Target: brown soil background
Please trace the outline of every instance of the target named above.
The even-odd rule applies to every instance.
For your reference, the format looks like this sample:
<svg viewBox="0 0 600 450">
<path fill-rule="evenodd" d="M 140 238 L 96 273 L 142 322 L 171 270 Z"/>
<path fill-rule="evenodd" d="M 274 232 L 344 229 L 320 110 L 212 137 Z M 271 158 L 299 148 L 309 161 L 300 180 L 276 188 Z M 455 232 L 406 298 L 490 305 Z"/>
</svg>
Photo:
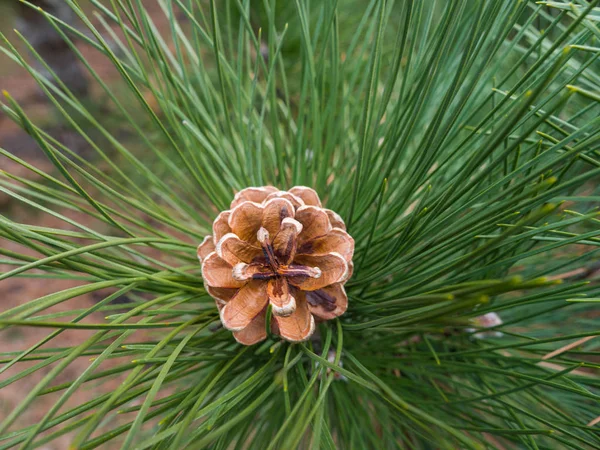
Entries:
<svg viewBox="0 0 600 450">
<path fill-rule="evenodd" d="M 43 122 L 53 113 L 53 109 L 44 100 L 36 84 L 25 71 L 0 54 L 0 90 L 6 91 L 21 104 L 32 118 Z M 0 282 L 0 311 L 6 310 L 42 296 L 76 286 L 78 282 L 69 280 L 13 278 Z M 30 137 L 0 111 L 0 146 L 37 167 L 55 175 L 53 167 Z M 53 368 L 54 363 L 0 390 L 0 422 L 4 419 Z M 18 222 L 64 229 L 72 228 L 60 220 L 25 208 L 9 196 L 0 192 L 0 214 Z M 3 352 L 18 352 L 29 348 L 54 331 L 46 328 L 13 328 L 0 332 L 0 347 Z M 60 410 L 58 414 L 110 391 L 118 386 L 122 378 L 116 377 L 102 383 L 90 382 L 81 387 Z M 61 395 L 63 391 L 40 397 L 31 405 L 12 428 L 16 430 L 38 422 Z M 79 48 L 103 80 L 117 82 L 119 75 L 103 56 L 82 44 Z M 97 293 L 79 297 L 55 306 L 42 313 L 47 314 L 83 308 L 88 308 L 109 293 Z M 77 345 L 92 335 L 95 331 L 79 330 L 67 330 L 43 347 L 68 347 Z M 78 359 L 71 364 L 52 382 L 50 386 L 74 380 L 89 366 L 91 360 L 87 356 Z M 85 154 L 81 138 L 59 126 L 47 130 L 54 136 Z M 15 18 L 9 5 L 0 1 L 0 31 L 6 33 L 10 40 Z M 20 165 L 0 156 L 0 170 L 31 179 L 36 179 L 35 175 Z M 168 30 L 168 23 L 157 5 L 148 4 L 148 8 L 159 30 Z M 0 383 L 39 362 L 20 362 L 0 375 Z M 44 445 L 42 450 L 60 450 L 68 448 L 73 434 L 68 435 Z M 32 252 L 6 240 L 0 239 L 0 247 L 37 256 Z M 93 227 L 92 219 L 82 214 L 67 214 L 81 223 Z M 105 370 L 111 366 L 125 361 L 121 358 L 110 360 L 99 367 L 97 371 Z M 83 322 L 102 322 L 106 314 L 96 313 Z M 107 427 L 111 428 L 126 418 L 121 416 L 108 419 Z M 0 264 L 0 274 L 15 267 Z M 95 91 L 92 85 L 91 98 L 99 97 L 100 93 Z M 112 442 L 99 448 L 114 448 L 116 444 Z M 142 333 L 136 333 L 133 340 L 143 339 Z M 129 414 L 126 420 L 133 420 Z"/>
</svg>

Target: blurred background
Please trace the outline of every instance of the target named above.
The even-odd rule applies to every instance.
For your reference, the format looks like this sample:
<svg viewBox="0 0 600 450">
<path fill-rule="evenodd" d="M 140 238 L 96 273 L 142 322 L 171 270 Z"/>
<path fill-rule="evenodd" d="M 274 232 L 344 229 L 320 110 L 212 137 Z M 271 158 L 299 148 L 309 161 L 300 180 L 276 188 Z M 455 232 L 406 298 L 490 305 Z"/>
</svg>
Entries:
<svg viewBox="0 0 600 450">
<path fill-rule="evenodd" d="M 81 98 L 85 98 L 87 107 L 97 116 L 102 113 L 111 124 L 110 107 L 105 103 L 97 84 L 90 81 L 89 76 L 71 50 L 41 15 L 16 0 L 0 0 L 0 32 L 26 56 L 27 50 L 15 30 L 23 35 L 69 88 Z M 0 50 L 0 90 L 8 93 L 26 110 L 28 114 L 54 138 L 87 159 L 94 160 L 85 140 L 61 119 L 28 72 L 15 61 Z M 0 281 L 0 298 L 4 310 L 30 300 L 81 284 L 76 281 L 57 278 L 47 279 L 39 273 L 27 278 L 16 277 Z M 33 139 L 0 110 L 0 147 L 48 173 L 55 174 L 55 169 Z M 68 224 L 51 216 L 39 214 L 32 208 L 26 208 L 23 203 L 0 191 L 0 214 L 23 223 L 65 229 L 69 229 Z M 23 394 L 37 384 L 52 367 L 48 367 L 0 391 L 0 418 L 5 417 L 22 399 Z M 48 335 L 48 331 L 41 328 L 17 328 L 0 332 L 0 346 L 8 352 L 30 347 Z M 112 64 L 80 40 L 77 46 L 98 75 L 118 91 L 121 80 Z M 30 0 L 66 22 L 83 30 L 75 16 L 62 0 Z M 18 163 L 0 155 L 0 171 L 22 177 L 31 182 L 44 182 L 41 178 Z M 99 291 L 56 306 L 51 311 L 57 313 L 88 306 L 102 299 L 107 292 Z M 57 346 L 68 346 L 92 333 L 66 331 L 52 342 Z M 40 407 L 22 417 L 22 424 L 32 424 L 41 419 L 54 400 L 48 396 L 48 407 L 39 402 Z M 98 390 L 91 384 L 85 389 L 81 389 L 68 404 L 75 404 L 92 399 L 106 389 Z M 57 380 L 58 383 L 69 380 L 88 365 L 84 358 L 68 367 Z M 153 2 L 147 6 L 160 30 L 167 29 L 168 23 L 157 4 Z M 0 250 L 34 255 L 25 248 L 0 238 Z M 66 210 L 64 214 L 88 226 L 96 226 L 88 215 Z M 69 435 L 46 446 L 44 450 L 61 450 L 69 447 Z M 0 374 L 0 383 L 18 373 L 16 367 Z M 114 121 L 112 130 L 126 140 L 126 130 L 119 131 L 118 119 Z M 13 268 L 0 262 L 0 274 Z M 89 12 L 93 7 L 83 0 L 80 5 Z M 127 302 L 128 298 L 119 298 L 114 303 Z M 97 313 L 96 320 L 102 320 L 105 314 Z M 27 63 L 34 63 L 34 58 L 30 56 Z M 43 67 L 35 65 L 36 69 L 43 72 Z M 121 382 L 115 378 L 115 387 Z M 35 365 L 34 361 L 24 364 Z"/>
</svg>

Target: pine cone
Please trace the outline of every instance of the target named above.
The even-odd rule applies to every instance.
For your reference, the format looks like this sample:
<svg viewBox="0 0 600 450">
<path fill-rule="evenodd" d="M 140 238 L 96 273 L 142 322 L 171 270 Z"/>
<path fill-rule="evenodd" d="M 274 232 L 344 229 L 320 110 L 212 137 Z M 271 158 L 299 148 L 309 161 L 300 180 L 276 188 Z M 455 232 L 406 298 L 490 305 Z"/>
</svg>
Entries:
<svg viewBox="0 0 600 450">
<path fill-rule="evenodd" d="M 346 232 L 343 220 L 333 211 L 323 208 L 316 191 L 300 185 L 287 191 L 280 191 L 271 186 L 247 188 L 236 194 L 229 210 L 221 212 L 213 224 L 213 235 L 205 238 L 198 248 L 198 256 L 202 264 L 202 273 L 207 291 L 216 300 L 223 326 L 231 331 L 238 342 L 249 346 L 261 341 L 267 337 L 265 321 L 267 306 L 271 304 L 273 313 L 272 332 L 291 342 L 305 341 L 314 333 L 315 320 L 330 320 L 344 313 L 347 308 L 347 297 L 343 286 L 352 274 L 352 258 L 354 250 L 354 239 Z"/>
</svg>

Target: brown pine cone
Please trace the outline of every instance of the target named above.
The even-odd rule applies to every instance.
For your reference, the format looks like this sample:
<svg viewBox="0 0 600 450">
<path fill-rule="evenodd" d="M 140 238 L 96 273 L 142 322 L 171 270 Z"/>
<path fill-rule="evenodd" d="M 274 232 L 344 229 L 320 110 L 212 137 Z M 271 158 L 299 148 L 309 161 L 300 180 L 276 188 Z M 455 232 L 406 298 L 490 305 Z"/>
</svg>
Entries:
<svg viewBox="0 0 600 450">
<path fill-rule="evenodd" d="M 237 341 L 246 345 L 252 345 L 265 339 L 267 335 L 265 324 L 267 306 L 271 303 L 273 316 L 272 331 L 288 341 L 296 342 L 308 339 L 314 332 L 316 320 L 330 320 L 343 314 L 347 308 L 347 297 L 343 286 L 352 274 L 352 258 L 354 250 L 354 240 L 346 231 L 344 221 L 333 211 L 323 208 L 316 191 L 300 185 L 287 191 L 280 191 L 273 186 L 247 188 L 236 194 L 229 210 L 221 212 L 213 224 L 213 235 L 205 238 L 198 248 L 198 256 L 202 264 L 202 273 L 207 291 L 216 301 L 224 327 L 232 331 Z"/>
</svg>

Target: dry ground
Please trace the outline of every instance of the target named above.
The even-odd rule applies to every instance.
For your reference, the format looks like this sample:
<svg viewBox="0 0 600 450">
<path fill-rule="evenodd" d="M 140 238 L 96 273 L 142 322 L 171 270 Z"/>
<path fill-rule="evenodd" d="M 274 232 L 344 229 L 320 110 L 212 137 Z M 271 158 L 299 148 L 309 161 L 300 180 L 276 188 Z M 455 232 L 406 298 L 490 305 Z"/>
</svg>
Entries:
<svg viewBox="0 0 600 450">
<path fill-rule="evenodd" d="M 56 112 L 43 99 L 38 88 L 24 69 L 0 59 L 3 66 L 0 75 L 0 90 L 9 92 L 28 112 L 35 119 L 45 122 Z M 41 296 L 76 286 L 77 282 L 70 280 L 13 278 L 0 282 L 0 311 L 6 310 Z M 34 141 L 0 111 L 0 146 L 43 170 L 53 172 L 53 167 L 37 147 Z M 50 365 L 0 390 L 0 421 L 15 408 L 55 365 Z M 58 219 L 24 208 L 9 196 L 0 192 L 0 215 L 4 215 L 15 221 L 64 229 L 73 228 Z M 19 352 L 32 346 L 54 331 L 42 328 L 14 328 L 0 332 L 0 346 L 3 352 Z M 120 378 L 116 377 L 101 385 L 91 382 L 79 390 L 60 411 L 93 399 L 115 388 L 120 382 Z M 19 419 L 16 428 L 34 424 L 41 419 L 63 392 L 41 396 Z M 89 47 L 81 46 L 81 50 L 94 68 L 104 80 L 109 82 L 118 80 L 118 75 L 112 66 L 106 62 L 102 56 Z M 44 347 L 67 347 L 76 345 L 92 335 L 93 331 L 79 330 L 70 330 L 62 333 Z M 51 313 L 91 307 L 102 295 L 85 295 L 55 306 L 44 313 Z M 73 380 L 89 366 L 89 356 L 78 359 L 70 365 L 52 382 L 51 386 Z M 75 135 L 59 125 L 51 125 L 49 132 L 63 142 L 67 142 L 70 148 L 76 148 L 85 154 L 85 143 Z M 35 180 L 35 175 L 18 164 L 0 156 L 0 170 Z M 0 375 L 0 383 L 31 366 L 35 365 L 38 361 L 20 363 Z M 159 29 L 168 29 L 168 24 L 156 5 L 147 5 Z M 72 434 L 43 446 L 43 450 L 60 450 L 68 448 Z M 11 242 L 0 239 L 0 247 L 25 253 L 24 249 Z M 91 225 L 90 218 L 82 215 L 78 216 L 68 214 L 83 224 Z M 105 314 L 97 313 L 89 318 L 88 322 L 101 322 Z M 99 98 L 102 93 L 92 88 L 91 99 Z M 112 360 L 100 366 L 99 370 L 105 369 L 119 360 Z M 7 265 L 0 265 L 0 273 L 12 269 Z M 115 448 L 109 444 L 101 448 Z M 134 340 L 144 337 L 138 334 Z"/>
</svg>

